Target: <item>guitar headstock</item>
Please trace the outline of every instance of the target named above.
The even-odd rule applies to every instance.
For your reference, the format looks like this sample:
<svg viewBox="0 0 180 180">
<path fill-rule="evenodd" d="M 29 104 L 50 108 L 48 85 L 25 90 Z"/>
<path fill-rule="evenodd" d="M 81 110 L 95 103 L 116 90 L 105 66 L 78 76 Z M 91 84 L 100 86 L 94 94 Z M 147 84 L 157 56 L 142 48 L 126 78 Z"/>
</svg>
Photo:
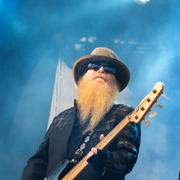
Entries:
<svg viewBox="0 0 180 180">
<path fill-rule="evenodd" d="M 152 91 L 150 91 L 134 110 L 129 116 L 128 119 L 130 122 L 140 123 L 144 118 L 146 114 L 150 111 L 151 107 L 157 102 L 157 100 L 162 93 L 163 93 L 165 85 L 161 82 L 160 81 L 156 83 L 153 88 Z"/>
</svg>

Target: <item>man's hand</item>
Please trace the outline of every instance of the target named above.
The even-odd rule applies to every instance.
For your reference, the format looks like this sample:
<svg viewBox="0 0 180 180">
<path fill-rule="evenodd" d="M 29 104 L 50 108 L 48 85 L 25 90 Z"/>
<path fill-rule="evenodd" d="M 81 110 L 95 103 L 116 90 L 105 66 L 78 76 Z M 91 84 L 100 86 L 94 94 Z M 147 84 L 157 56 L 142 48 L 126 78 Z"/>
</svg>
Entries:
<svg viewBox="0 0 180 180">
<path fill-rule="evenodd" d="M 97 149 L 93 147 L 93 148 L 90 149 L 92 150 L 88 153 L 86 157 L 87 157 L 88 160 L 91 156 L 96 155 L 97 155 L 98 151 Z M 100 137 L 100 141 L 104 138 L 104 134 L 101 134 Z"/>
<path fill-rule="evenodd" d="M 97 171 L 102 172 L 103 168 L 105 167 L 107 162 L 109 161 L 110 157 L 110 151 L 108 150 L 100 150 L 96 148 L 92 147 L 94 148 L 91 148 L 91 150 L 87 155 L 87 160 L 91 166 L 93 166 Z M 104 136 L 102 133 L 100 136 L 100 140 L 101 140 L 105 137 Z"/>
</svg>

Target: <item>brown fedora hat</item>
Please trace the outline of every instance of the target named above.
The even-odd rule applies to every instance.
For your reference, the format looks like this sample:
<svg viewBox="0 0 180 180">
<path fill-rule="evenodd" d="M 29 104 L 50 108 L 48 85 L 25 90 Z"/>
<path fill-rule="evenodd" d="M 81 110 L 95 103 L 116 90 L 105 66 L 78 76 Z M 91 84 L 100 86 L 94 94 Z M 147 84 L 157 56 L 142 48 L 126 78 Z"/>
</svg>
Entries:
<svg viewBox="0 0 180 180">
<path fill-rule="evenodd" d="M 87 55 L 80 58 L 74 63 L 73 69 L 73 73 L 76 84 L 77 84 L 79 79 L 83 76 L 86 70 L 87 66 L 90 62 L 106 62 L 111 64 L 116 67 L 117 71 L 116 78 L 119 84 L 119 91 L 122 91 L 127 85 L 130 79 L 130 74 L 129 70 L 125 64 L 121 62 L 119 58 L 114 51 L 108 48 L 102 47 L 97 47 L 92 51 L 90 55 Z"/>
</svg>

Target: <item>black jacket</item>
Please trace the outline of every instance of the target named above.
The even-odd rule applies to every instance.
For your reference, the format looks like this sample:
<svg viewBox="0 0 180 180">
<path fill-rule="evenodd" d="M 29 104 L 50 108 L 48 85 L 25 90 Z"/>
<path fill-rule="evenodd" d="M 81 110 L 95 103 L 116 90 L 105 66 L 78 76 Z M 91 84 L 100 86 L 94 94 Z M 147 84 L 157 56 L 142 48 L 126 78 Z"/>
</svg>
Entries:
<svg viewBox="0 0 180 180">
<path fill-rule="evenodd" d="M 66 159 L 70 159 L 73 157 L 73 153 L 68 153 L 68 144 L 73 127 L 74 122 L 77 121 L 77 110 L 75 106 L 59 114 L 53 121 L 44 138 L 44 140 L 35 154 L 29 159 L 27 164 L 23 171 L 22 180 L 40 180 L 49 175 L 53 172 L 59 162 L 61 162 Z M 103 165 L 101 170 L 95 168 L 90 164 L 78 177 L 78 179 L 94 179 L 92 180 L 101 179 L 124 179 L 124 176 L 131 171 L 137 159 L 138 154 L 139 150 L 140 140 L 140 127 L 138 124 L 130 123 L 123 129 L 119 135 L 106 149 L 110 153 L 110 157 Z M 95 130 L 95 133 L 94 133 L 86 151 L 87 152 L 94 146 L 99 142 L 99 135 L 102 134 L 106 135 L 110 130 L 128 114 L 132 111 L 132 108 L 124 105 L 114 105 L 108 113 L 106 113 L 104 117 Z M 81 142 L 83 137 L 80 137 L 76 142 L 74 147 L 78 147 Z"/>
</svg>

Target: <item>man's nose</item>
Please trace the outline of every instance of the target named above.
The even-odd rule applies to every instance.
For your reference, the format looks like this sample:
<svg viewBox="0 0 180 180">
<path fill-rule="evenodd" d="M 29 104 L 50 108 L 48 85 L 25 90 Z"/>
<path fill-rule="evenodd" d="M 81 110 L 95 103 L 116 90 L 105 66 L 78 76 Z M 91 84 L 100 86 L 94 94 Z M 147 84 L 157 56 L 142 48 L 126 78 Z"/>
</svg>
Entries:
<svg viewBox="0 0 180 180">
<path fill-rule="evenodd" d="M 103 66 L 101 66 L 98 70 L 98 72 L 105 72 Z"/>
</svg>

